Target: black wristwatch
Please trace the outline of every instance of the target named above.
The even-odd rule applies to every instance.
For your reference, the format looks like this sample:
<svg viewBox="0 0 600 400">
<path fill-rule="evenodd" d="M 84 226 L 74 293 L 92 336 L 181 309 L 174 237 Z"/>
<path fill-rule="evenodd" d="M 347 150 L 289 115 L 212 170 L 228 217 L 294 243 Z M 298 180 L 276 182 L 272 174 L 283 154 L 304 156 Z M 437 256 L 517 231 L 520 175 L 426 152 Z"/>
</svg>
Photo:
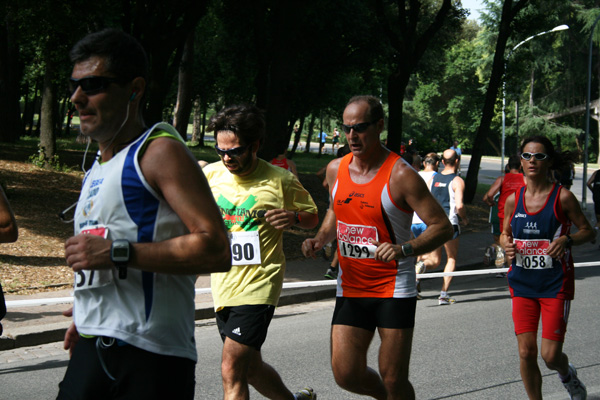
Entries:
<svg viewBox="0 0 600 400">
<path fill-rule="evenodd" d="M 413 256 L 414 252 L 412 245 L 408 242 L 407 242 L 403 244 L 402 243 L 401 248 L 402 252 L 405 257 Z"/>
<path fill-rule="evenodd" d="M 567 239 L 566 246 L 567 248 L 571 248 L 573 244 L 573 240 L 570 235 L 565 235 Z"/>
<path fill-rule="evenodd" d="M 295 212 L 295 225 L 298 225 L 301 221 L 299 214 L 299 212 Z"/>
<path fill-rule="evenodd" d="M 123 239 L 117 239 L 112 242 L 111 249 L 111 259 L 114 264 L 119 272 L 119 279 L 125 279 L 127 276 L 127 266 L 130 260 L 131 254 L 131 250 L 130 241 Z"/>
</svg>

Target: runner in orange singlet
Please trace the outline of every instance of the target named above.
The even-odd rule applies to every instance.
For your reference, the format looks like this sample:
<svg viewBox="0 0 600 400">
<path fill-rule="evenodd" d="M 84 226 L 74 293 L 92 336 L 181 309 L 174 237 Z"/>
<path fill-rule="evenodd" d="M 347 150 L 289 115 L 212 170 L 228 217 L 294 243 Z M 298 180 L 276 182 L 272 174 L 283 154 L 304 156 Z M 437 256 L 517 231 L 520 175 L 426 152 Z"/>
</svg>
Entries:
<svg viewBox="0 0 600 400">
<path fill-rule="evenodd" d="M 380 101 L 372 96 L 356 96 L 349 100 L 343 115 L 343 128 L 352 153 L 342 158 L 331 161 L 327 168 L 326 178 L 330 189 L 331 202 L 323 223 L 315 238 L 306 240 L 301 247 L 305 256 L 312 257 L 328 243 L 337 237 L 340 266 L 338 277 L 337 296 L 331 331 L 332 367 L 336 382 L 346 390 L 378 399 L 415 399 L 414 390 L 408 378 L 409 364 L 414 326 L 417 294 L 415 280 L 414 257 L 439 247 L 452 236 L 452 228 L 444 211 L 428 190 L 425 183 L 413 168 L 381 144 L 380 135 L 384 128 L 384 112 Z M 381 339 L 379 358 L 379 374 L 367 366 L 367 352 L 376 328 Z M 413 212 L 417 212 L 429 228 L 416 239 L 410 239 L 410 229 Z"/>
</svg>

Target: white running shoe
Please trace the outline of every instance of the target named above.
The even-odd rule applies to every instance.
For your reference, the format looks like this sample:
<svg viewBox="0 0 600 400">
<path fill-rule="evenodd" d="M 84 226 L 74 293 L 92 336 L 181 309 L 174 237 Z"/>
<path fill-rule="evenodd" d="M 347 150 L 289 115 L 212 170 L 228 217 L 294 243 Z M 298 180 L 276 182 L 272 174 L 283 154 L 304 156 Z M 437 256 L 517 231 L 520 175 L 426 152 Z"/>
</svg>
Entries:
<svg viewBox="0 0 600 400">
<path fill-rule="evenodd" d="M 424 262 L 422 261 L 417 261 L 415 265 L 415 270 L 417 274 L 422 274 L 426 272 L 426 266 Z"/>
<path fill-rule="evenodd" d="M 439 297 L 439 305 L 449 305 L 455 303 L 455 299 L 447 296 L 445 297 Z"/>
<path fill-rule="evenodd" d="M 587 400 L 587 391 L 585 385 L 579 380 L 577 376 L 577 372 L 573 364 L 569 363 L 570 380 L 567 382 L 563 382 L 564 387 L 566 388 L 570 396 L 570 400 Z"/>
<path fill-rule="evenodd" d="M 294 394 L 295 399 L 298 400 L 315 400 L 317 399 L 317 395 L 312 388 L 308 387 L 307 387 Z"/>
</svg>

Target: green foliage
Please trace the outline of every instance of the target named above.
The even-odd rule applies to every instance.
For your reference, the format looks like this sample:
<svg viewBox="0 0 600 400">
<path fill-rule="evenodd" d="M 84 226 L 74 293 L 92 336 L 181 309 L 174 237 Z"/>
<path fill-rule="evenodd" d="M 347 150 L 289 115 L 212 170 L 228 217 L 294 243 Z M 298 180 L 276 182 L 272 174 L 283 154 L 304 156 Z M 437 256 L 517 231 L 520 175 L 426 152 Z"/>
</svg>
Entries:
<svg viewBox="0 0 600 400">
<path fill-rule="evenodd" d="M 46 156 L 46 152 L 43 146 L 38 143 L 38 150 L 37 154 L 33 154 L 29 156 L 29 162 L 36 166 L 40 168 L 48 168 L 53 169 L 57 171 L 64 172 L 70 172 L 74 169 L 61 163 L 58 154 L 54 154 L 54 156 L 49 158 Z"/>
<path fill-rule="evenodd" d="M 295 152 L 293 156 L 293 160 L 296 164 L 298 172 L 304 174 L 314 174 L 336 157 L 330 154 L 322 154 L 320 158 L 314 153 Z M 210 163 L 220 161 L 220 158 L 214 150 L 214 142 L 206 142 L 211 144 L 204 147 L 193 147 L 193 143 L 188 142 L 187 144 L 197 160 L 201 160 Z M 329 149 L 331 145 L 328 144 Z"/>
<path fill-rule="evenodd" d="M 456 36 L 461 39 L 448 48 L 438 64 L 440 70 L 435 74 L 418 73 L 413 80 L 414 96 L 404 103 L 405 113 L 404 129 L 408 137 L 416 138 L 421 152 L 434 151 L 440 151 L 450 146 L 455 137 L 463 147 L 468 147 L 478 125 L 483 97 L 483 84 L 480 80 L 479 71 L 482 62 L 476 50 L 479 43 L 477 39 L 480 31 L 475 28 L 472 23 L 464 23 L 464 29 Z"/>
<path fill-rule="evenodd" d="M 24 0 L 1 3 L 0 12 L 15 29 L 14 41 L 19 49 L 18 59 L 14 64 L 20 75 L 22 104 L 32 105 L 36 85 L 39 106 L 39 86 L 49 57 L 59 67 L 55 82 L 61 95 L 70 72 L 68 50 L 85 33 L 109 26 L 118 26 L 133 33 L 149 47 L 183 42 L 182 37 L 175 40 L 153 40 L 148 31 L 167 32 L 184 20 L 174 18 L 182 7 L 207 6 L 206 12 L 195 28 L 194 97 L 200 99 L 201 109 L 210 113 L 232 103 L 269 99 L 268 85 L 280 86 L 285 93 L 283 112 L 268 117 L 296 121 L 313 114 L 324 121 L 324 130 L 331 123 L 338 124 L 346 101 L 352 95 L 366 93 L 379 95 L 387 107 L 388 100 L 388 79 L 397 69 L 410 64 L 410 52 L 439 9 L 442 0 L 420 0 L 410 4 L 418 4 L 420 12 L 413 38 L 403 38 L 401 33 L 410 27 L 399 18 L 409 2 L 334 0 L 323 2 L 305 2 L 300 8 L 290 2 L 267 0 L 256 2 L 193 1 L 183 0 L 162 4 L 147 0 L 131 1 L 102 0 L 87 4 L 80 0 Z M 550 122 L 538 117 L 551 112 L 560 112 L 585 102 L 587 41 L 591 27 L 599 12 L 597 0 L 531 0 L 512 23 L 505 56 L 518 43 L 528 37 L 565 23 L 572 28 L 568 31 L 552 33 L 528 42 L 512 54 L 507 71 L 507 132 L 514 141 L 515 122 L 514 101 L 521 103 L 519 138 L 531 132 L 543 132 L 556 139 L 562 138 L 563 147 L 573 147 L 585 122 L 582 112 Z M 481 26 L 466 17 L 456 1 L 442 30 L 434 37 L 414 70 L 406 94 L 403 115 L 404 138 L 416 138 L 420 150 L 445 148 L 454 137 L 464 148 L 471 145 L 480 122 L 504 1 L 484 0 Z M 499 146 L 501 127 L 501 93 L 497 96 L 494 114 L 487 139 Z M 161 82 L 176 82 L 178 48 L 163 58 L 170 60 L 168 71 L 153 71 Z M 384 32 L 387 28 L 405 43 L 405 51 L 400 51 Z M 591 152 L 598 153 L 597 124 L 592 123 Z M 170 106 L 175 103 L 176 85 L 172 85 L 163 103 Z M 270 75 L 281 59 L 289 61 L 279 76 Z M 198 158 L 218 159 L 210 149 L 201 149 Z M 375 3 L 385 8 L 383 20 L 376 18 Z M 592 97 L 597 97 L 598 77 L 594 72 Z M 597 25 L 594 35 L 596 44 L 600 42 L 600 29 Z M 55 160 L 39 160 L 39 152 L 31 158 L 39 164 Z M 525 107 L 531 98 L 534 107 L 530 113 Z M 161 91 L 155 85 L 149 85 L 153 94 Z M 291 10 L 296 11 L 293 15 L 281 18 Z M 288 134 L 278 130 L 277 135 Z"/>
</svg>

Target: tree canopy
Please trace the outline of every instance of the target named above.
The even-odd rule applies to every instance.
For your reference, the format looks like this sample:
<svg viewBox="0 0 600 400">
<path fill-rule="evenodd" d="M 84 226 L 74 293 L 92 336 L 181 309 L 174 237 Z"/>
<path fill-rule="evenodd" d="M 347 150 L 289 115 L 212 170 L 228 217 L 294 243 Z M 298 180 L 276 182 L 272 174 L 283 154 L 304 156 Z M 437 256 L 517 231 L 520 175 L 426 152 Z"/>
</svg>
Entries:
<svg viewBox="0 0 600 400">
<path fill-rule="evenodd" d="M 400 151 L 400 143 L 415 138 L 420 152 L 441 151 L 456 139 L 472 157 L 467 180 L 466 201 L 470 201 L 475 193 L 479 163 L 483 154 L 499 155 L 501 147 L 503 82 L 506 86 L 506 155 L 514 154 L 519 140 L 533 133 L 545 133 L 563 148 L 581 151 L 584 116 L 580 109 L 585 103 L 587 40 L 593 22 L 598 15 L 598 0 L 484 0 L 486 8 L 478 22 L 468 18 L 459 0 L 333 0 L 325 2 L 258 0 L 232 2 L 220 0 L 174 0 L 167 3 L 156 0 L 100 0 L 91 4 L 75 0 L 4 0 L 0 2 L 0 100 L 0 141 L 14 141 L 26 134 L 40 135 L 40 143 L 51 159 L 56 135 L 62 134 L 64 115 L 71 115 L 66 83 L 71 69 L 67 53 L 74 43 L 87 33 L 109 26 L 121 28 L 138 38 L 148 53 L 151 71 L 145 116 L 148 123 L 174 117 L 177 127 L 185 136 L 191 113 L 195 121 L 204 120 L 213 112 L 233 103 L 254 102 L 266 111 L 268 137 L 260 155 L 268 159 L 289 142 L 294 124 L 312 128 L 317 120 L 327 131 L 339 124 L 345 101 L 355 94 L 373 94 L 381 98 L 387 110 L 387 145 L 394 151 Z M 570 29 L 541 36 L 511 52 L 519 42 L 565 23 Z M 595 53 L 592 99 L 598 98 L 600 70 Z M 593 124 L 590 161 L 598 156 L 598 124 Z"/>
</svg>

